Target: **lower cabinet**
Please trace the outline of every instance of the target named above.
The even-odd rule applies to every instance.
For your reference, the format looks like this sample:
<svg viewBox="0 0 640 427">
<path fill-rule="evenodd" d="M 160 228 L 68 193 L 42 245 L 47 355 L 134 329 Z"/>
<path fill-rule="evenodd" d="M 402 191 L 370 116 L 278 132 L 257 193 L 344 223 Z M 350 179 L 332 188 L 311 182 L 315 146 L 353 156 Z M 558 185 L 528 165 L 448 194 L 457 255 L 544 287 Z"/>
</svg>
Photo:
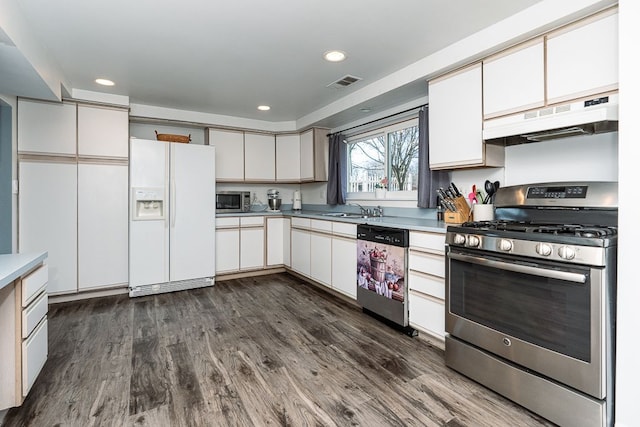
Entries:
<svg viewBox="0 0 640 427">
<path fill-rule="evenodd" d="M 444 253 L 445 239 L 445 233 L 418 232 L 410 231 L 409 263 L 409 325 L 443 341 L 445 333 L 445 257 Z"/>
<path fill-rule="evenodd" d="M 15 406 L 20 406 L 34 384 L 48 357 L 48 299 L 47 286 L 49 271 L 47 264 L 39 264 L 10 284 L 0 289 L 0 352 L 0 411 Z"/>
<path fill-rule="evenodd" d="M 267 259 L 266 263 L 267 267 L 290 266 L 290 218 L 281 217 L 266 218 L 266 255 Z"/>
<path fill-rule="evenodd" d="M 248 217 L 220 217 L 216 219 L 216 274 L 224 274 L 265 268 L 265 218 L 261 216 L 250 216 Z"/>
<path fill-rule="evenodd" d="M 310 231 L 304 229 L 296 228 L 292 220 L 291 237 L 291 269 L 296 272 L 308 277 L 310 277 L 311 271 L 311 240 Z"/>
<path fill-rule="evenodd" d="M 351 238 L 335 236 L 332 239 L 331 257 L 332 279 L 332 285 L 333 289 L 356 300 L 357 284 L 356 276 L 357 274 L 357 246 L 355 238 Z"/>
<path fill-rule="evenodd" d="M 312 231 L 310 235 L 310 275 L 312 279 L 330 288 L 332 284 L 332 259 L 331 257 L 332 239 L 330 235 L 314 232 Z"/>
</svg>

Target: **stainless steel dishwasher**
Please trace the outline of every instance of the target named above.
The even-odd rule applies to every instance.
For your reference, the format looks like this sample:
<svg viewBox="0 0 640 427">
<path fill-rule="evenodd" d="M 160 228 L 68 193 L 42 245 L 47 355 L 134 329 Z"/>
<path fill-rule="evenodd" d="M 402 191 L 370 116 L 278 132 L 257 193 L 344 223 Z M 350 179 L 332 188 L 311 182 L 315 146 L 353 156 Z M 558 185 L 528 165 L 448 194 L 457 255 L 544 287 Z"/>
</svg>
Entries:
<svg viewBox="0 0 640 427">
<path fill-rule="evenodd" d="M 409 230 L 365 224 L 360 224 L 357 228 L 357 302 L 362 307 L 364 312 L 411 336 L 417 336 L 417 331 L 409 326 L 408 317 L 408 288 L 407 283 L 409 234 Z"/>
</svg>

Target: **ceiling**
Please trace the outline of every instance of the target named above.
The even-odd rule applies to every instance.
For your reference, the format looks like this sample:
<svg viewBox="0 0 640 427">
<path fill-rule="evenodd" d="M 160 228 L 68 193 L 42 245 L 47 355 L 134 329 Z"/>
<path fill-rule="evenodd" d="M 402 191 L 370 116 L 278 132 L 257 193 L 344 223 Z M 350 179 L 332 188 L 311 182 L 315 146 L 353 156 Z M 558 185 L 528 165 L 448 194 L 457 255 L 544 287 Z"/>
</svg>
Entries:
<svg viewBox="0 0 640 427">
<path fill-rule="evenodd" d="M 341 101 L 356 91 L 375 86 L 376 82 L 460 40 L 537 3 L 542 0 L 403 0 L 399 2 L 363 0 L 311 0 L 295 2 L 288 0 L 244 0 L 228 1 L 112 0 L 104 2 L 65 0 L 64 4 L 48 0 L 4 0 L 16 4 L 28 29 L 61 71 L 66 90 L 77 89 L 127 96 L 132 103 L 275 122 L 295 121 L 318 112 L 332 104 L 339 106 Z M 355 119 L 364 107 L 378 112 L 414 99 L 426 99 L 426 84 L 423 78 L 378 92 L 374 90 L 355 105 L 345 102 L 344 110 L 352 112 L 347 115 L 315 114 L 331 128 Z M 330 48 L 347 52 L 347 59 L 339 64 L 323 61 L 322 54 Z M 347 75 L 363 78 L 347 88 L 335 89 L 326 86 Z M 99 77 L 111 79 L 116 85 L 108 88 L 97 85 L 94 80 Z M 255 108 L 261 104 L 271 105 L 271 111 L 261 112 Z"/>
</svg>

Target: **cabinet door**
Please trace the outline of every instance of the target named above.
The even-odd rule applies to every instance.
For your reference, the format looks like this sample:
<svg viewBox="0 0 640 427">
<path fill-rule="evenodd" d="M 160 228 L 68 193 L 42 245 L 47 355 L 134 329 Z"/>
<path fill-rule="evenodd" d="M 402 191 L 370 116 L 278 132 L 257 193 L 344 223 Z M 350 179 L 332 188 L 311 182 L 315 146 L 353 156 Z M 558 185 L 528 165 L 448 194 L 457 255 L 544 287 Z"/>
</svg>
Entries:
<svg viewBox="0 0 640 427">
<path fill-rule="evenodd" d="M 547 91 L 548 103 L 554 103 L 613 90 L 618 89 L 618 18 L 617 9 L 613 9 L 580 22 L 551 34 L 547 37 Z"/>
<path fill-rule="evenodd" d="M 300 182 L 300 164 L 301 160 L 300 153 L 300 135 L 276 135 L 276 181 L 295 182 Z"/>
<path fill-rule="evenodd" d="M 310 231 L 297 229 L 291 229 L 291 268 L 295 271 L 308 277 L 310 276 L 310 262 L 311 258 L 310 251 Z"/>
<path fill-rule="evenodd" d="M 266 242 L 267 258 L 267 266 L 275 266 L 284 264 L 284 218 L 267 218 L 267 238 Z"/>
<path fill-rule="evenodd" d="M 331 275 L 331 237 L 328 235 L 316 233 L 311 233 L 310 240 L 310 277 L 318 282 L 330 287 L 332 278 Z"/>
<path fill-rule="evenodd" d="M 264 237 L 264 227 L 258 228 L 240 228 L 240 270 L 256 269 L 263 268 L 265 258 L 264 254 L 265 250 Z"/>
<path fill-rule="evenodd" d="M 19 99 L 17 111 L 18 143 L 18 150 L 22 152 L 75 155 L 76 151 L 76 103 L 57 103 Z"/>
<path fill-rule="evenodd" d="M 127 110 L 84 105 L 78 105 L 78 155 L 83 156 L 93 156 L 123 158 L 128 157 L 129 127 L 129 122 L 128 114 Z"/>
<path fill-rule="evenodd" d="M 236 182 L 244 180 L 244 132 L 211 129 L 209 132 L 209 145 L 216 146 L 216 181 L 232 181 Z"/>
<path fill-rule="evenodd" d="M 332 237 L 332 249 L 331 253 L 332 263 L 332 285 L 334 289 L 354 299 L 356 298 L 357 288 L 357 247 L 356 240 L 338 237 Z"/>
<path fill-rule="evenodd" d="M 79 290 L 126 284 L 128 280 L 128 166 L 115 164 L 78 164 L 78 286 Z"/>
<path fill-rule="evenodd" d="M 273 182 L 275 179 L 275 137 L 272 135 L 245 133 L 245 180 L 250 181 L 262 181 Z"/>
<path fill-rule="evenodd" d="M 300 177 L 301 181 L 314 181 L 314 145 L 313 135 L 314 137 L 313 128 L 300 135 Z"/>
<path fill-rule="evenodd" d="M 216 268 L 216 273 L 235 272 L 239 270 L 240 266 L 240 233 L 238 228 L 233 229 L 220 229 L 216 231 L 216 252 L 215 256 Z"/>
<path fill-rule="evenodd" d="M 483 92 L 484 114 L 485 119 L 543 106 L 545 99 L 544 60 L 544 40 L 540 38 L 524 45 L 489 58 L 483 62 Z"/>
<path fill-rule="evenodd" d="M 19 252 L 48 252 L 47 264 L 49 277 L 47 287 L 50 294 L 77 292 L 77 165 L 73 163 L 50 163 L 21 161 L 19 165 Z"/>
<path fill-rule="evenodd" d="M 283 262 L 286 267 L 291 267 L 291 218 L 284 218 L 283 225 Z"/>
<path fill-rule="evenodd" d="M 429 83 L 429 157 L 431 169 L 483 165 L 484 159 L 484 145 L 482 135 L 482 72 L 480 63 Z"/>
</svg>

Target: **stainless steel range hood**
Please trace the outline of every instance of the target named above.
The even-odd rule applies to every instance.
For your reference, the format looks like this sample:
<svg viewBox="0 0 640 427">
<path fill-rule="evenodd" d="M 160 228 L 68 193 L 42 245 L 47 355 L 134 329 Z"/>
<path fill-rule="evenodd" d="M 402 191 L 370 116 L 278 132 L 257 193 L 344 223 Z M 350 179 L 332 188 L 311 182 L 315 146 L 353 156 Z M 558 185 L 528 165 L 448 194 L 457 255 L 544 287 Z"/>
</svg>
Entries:
<svg viewBox="0 0 640 427">
<path fill-rule="evenodd" d="M 488 143 L 510 145 L 543 141 L 574 136 L 618 131 L 618 93 L 610 95 L 554 106 L 484 121 L 483 139 Z"/>
</svg>

